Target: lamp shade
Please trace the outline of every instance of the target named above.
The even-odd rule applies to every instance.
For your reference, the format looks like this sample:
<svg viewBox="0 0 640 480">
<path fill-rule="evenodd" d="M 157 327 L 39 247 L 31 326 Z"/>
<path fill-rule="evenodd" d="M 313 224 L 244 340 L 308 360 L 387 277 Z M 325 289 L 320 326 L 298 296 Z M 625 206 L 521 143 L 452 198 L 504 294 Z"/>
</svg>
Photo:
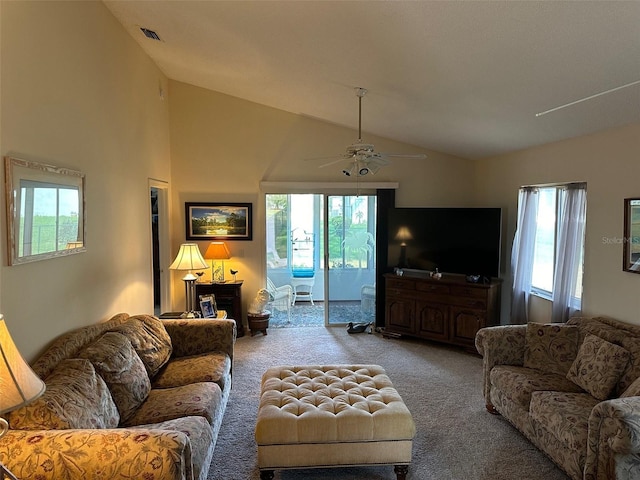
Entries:
<svg viewBox="0 0 640 480">
<path fill-rule="evenodd" d="M 205 253 L 204 258 L 212 260 L 226 260 L 231 258 L 228 248 L 224 242 L 211 242 Z"/>
<path fill-rule="evenodd" d="M 9 333 L 2 315 L 0 315 L 0 415 L 23 406 L 36 399 L 44 393 L 46 386 L 44 382 L 38 377 L 24 360 L 17 349 Z"/>
<path fill-rule="evenodd" d="M 399 240 L 404 244 L 407 240 L 411 240 L 413 237 L 409 228 L 405 226 L 401 226 L 398 231 L 395 237 L 395 239 Z"/>
<path fill-rule="evenodd" d="M 180 246 L 179 251 L 174 261 L 169 268 L 173 270 L 194 270 L 210 268 L 209 266 L 202 257 L 201 253 L 197 244 L 193 243 L 185 243 Z"/>
</svg>

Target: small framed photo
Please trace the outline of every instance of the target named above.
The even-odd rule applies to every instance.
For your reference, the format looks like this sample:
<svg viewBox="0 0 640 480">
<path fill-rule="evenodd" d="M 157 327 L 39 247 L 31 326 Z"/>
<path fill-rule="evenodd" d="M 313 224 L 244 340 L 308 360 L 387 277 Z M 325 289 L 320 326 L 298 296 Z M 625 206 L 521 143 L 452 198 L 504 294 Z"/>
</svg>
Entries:
<svg viewBox="0 0 640 480">
<path fill-rule="evenodd" d="M 215 301 L 215 297 L 212 293 L 208 295 L 200 295 L 200 306 L 202 314 L 202 318 L 215 318 L 217 315 L 217 307 Z"/>
<path fill-rule="evenodd" d="M 185 202 L 186 240 L 252 240 L 252 203 L 195 203 Z"/>
</svg>

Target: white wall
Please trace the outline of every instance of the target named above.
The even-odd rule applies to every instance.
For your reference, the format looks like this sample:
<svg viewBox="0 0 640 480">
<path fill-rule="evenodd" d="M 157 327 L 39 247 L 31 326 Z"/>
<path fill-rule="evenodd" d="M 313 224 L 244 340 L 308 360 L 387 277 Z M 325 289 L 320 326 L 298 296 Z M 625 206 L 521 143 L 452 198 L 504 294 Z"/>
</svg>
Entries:
<svg viewBox="0 0 640 480">
<path fill-rule="evenodd" d="M 555 143 L 477 162 L 476 167 L 476 189 L 478 197 L 482 202 L 505 208 L 505 228 L 504 257 L 509 260 L 516 223 L 518 188 L 523 185 L 576 181 L 587 181 L 587 214 L 584 277 L 583 310 L 585 314 L 606 315 L 640 325 L 640 275 L 622 272 L 622 243 L 610 243 L 606 239 L 621 239 L 623 235 L 623 200 L 627 197 L 640 197 L 640 125 L 637 124 L 608 131 Z M 505 287 L 503 291 L 503 322 L 508 311 L 510 276 L 505 274 Z M 549 321 L 545 313 L 550 310 L 537 302 L 533 314 L 536 321 Z M 508 272 L 508 261 L 502 263 Z"/>
<path fill-rule="evenodd" d="M 160 100 L 159 89 L 167 90 L 167 79 L 142 51 L 101 2 L 2 2 L 0 6 L 1 32 L 0 153 L 80 170 L 86 174 L 87 253 L 10 267 L 6 260 L 6 241 L 2 242 L 0 274 L 0 308 L 17 345 L 27 359 L 32 360 L 53 337 L 70 329 L 103 320 L 120 311 L 132 313 L 153 312 L 152 293 L 148 178 L 170 180 L 168 101 Z M 2 222 L 3 240 L 7 232 L 3 207 Z"/>
</svg>

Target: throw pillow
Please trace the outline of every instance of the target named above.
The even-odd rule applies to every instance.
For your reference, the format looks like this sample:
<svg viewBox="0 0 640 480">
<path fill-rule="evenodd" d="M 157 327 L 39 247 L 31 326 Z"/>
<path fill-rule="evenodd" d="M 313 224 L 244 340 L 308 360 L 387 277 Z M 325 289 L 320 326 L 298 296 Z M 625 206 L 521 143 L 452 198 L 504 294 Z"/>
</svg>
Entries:
<svg viewBox="0 0 640 480">
<path fill-rule="evenodd" d="M 588 334 L 585 338 L 576 358 L 568 372 L 567 378 L 599 400 L 606 400 L 613 390 L 629 362 L 630 355 L 628 351 L 593 334 Z"/>
<path fill-rule="evenodd" d="M 537 369 L 549 373 L 554 373 L 565 376 L 577 355 L 579 334 L 578 327 L 561 323 L 554 323 L 544 324 L 531 322 L 527 324 L 525 338 L 524 367 Z"/>
<path fill-rule="evenodd" d="M 118 326 L 112 330 L 126 336 L 129 340 L 144 364 L 150 378 L 153 378 L 164 365 L 169 361 L 172 351 L 172 346 L 171 339 L 164 326 L 160 320 L 150 315 L 138 315 L 129 318 L 126 322 Z"/>
<path fill-rule="evenodd" d="M 79 356 L 90 360 L 107 385 L 120 414 L 121 422 L 124 422 L 133 415 L 138 407 L 147 397 L 151 389 L 151 384 L 144 365 L 128 338 L 117 332 L 107 332 L 95 342 L 80 352 Z"/>
<path fill-rule="evenodd" d="M 46 390 L 44 394 L 32 403 L 9 414 L 12 428 L 17 429 L 31 430 L 44 429 L 81 429 L 114 428 L 118 426 L 120 416 L 111 395 L 104 381 L 96 372 L 90 361 L 85 359 L 68 359 L 59 363 L 53 371 L 46 379 Z"/>
</svg>

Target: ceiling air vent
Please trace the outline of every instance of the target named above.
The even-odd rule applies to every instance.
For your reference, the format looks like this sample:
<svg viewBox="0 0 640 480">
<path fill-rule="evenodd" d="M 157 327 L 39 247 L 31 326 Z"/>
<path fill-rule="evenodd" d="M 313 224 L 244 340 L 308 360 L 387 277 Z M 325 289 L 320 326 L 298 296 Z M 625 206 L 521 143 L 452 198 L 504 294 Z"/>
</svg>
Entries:
<svg viewBox="0 0 640 480">
<path fill-rule="evenodd" d="M 160 37 L 158 35 L 155 31 L 142 27 L 140 27 L 140 29 L 146 37 L 154 40 L 161 41 Z"/>
</svg>

